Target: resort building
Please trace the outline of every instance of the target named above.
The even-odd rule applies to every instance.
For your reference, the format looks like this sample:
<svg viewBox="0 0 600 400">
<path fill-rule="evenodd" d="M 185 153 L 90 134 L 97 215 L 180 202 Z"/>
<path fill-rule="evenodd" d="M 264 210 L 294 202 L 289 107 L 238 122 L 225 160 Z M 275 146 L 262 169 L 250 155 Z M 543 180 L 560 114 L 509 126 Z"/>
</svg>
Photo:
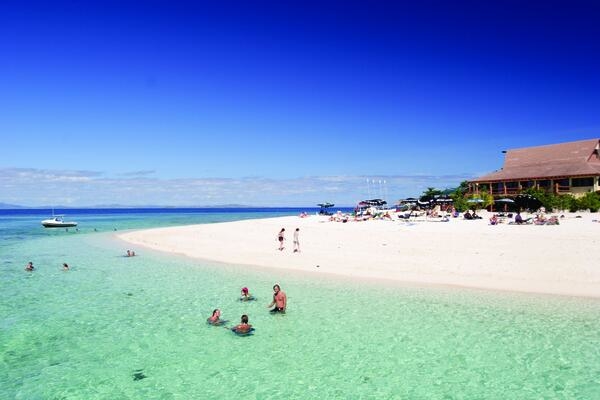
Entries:
<svg viewBox="0 0 600 400">
<path fill-rule="evenodd" d="M 482 191 L 486 191 L 495 197 L 516 195 L 528 188 L 535 187 L 557 194 L 571 194 L 575 196 L 579 196 L 592 191 L 600 191 L 600 139 L 592 139 L 572 142 L 516 149 L 505 151 L 505 157 L 504 166 L 499 170 L 469 181 L 470 193 L 476 194 Z"/>
</svg>

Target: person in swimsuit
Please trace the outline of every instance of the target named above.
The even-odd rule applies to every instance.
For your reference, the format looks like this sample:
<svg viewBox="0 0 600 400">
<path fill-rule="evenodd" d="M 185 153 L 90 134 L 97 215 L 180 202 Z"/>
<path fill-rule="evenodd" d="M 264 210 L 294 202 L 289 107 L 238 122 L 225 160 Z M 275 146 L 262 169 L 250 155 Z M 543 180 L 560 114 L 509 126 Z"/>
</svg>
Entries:
<svg viewBox="0 0 600 400">
<path fill-rule="evenodd" d="M 269 311 L 272 313 L 285 313 L 287 304 L 287 298 L 285 293 L 281 290 L 279 285 L 275 284 L 273 287 L 274 292 L 273 297 L 273 301 L 267 306 L 269 307 L 276 306 Z"/>
<path fill-rule="evenodd" d="M 296 229 L 293 236 L 293 244 L 294 248 L 293 252 L 296 253 L 296 252 L 300 252 L 299 235 L 299 228 L 296 228 Z"/>
<path fill-rule="evenodd" d="M 250 300 L 252 299 L 252 295 L 249 293 L 249 289 L 247 287 L 243 287 L 241 290 L 241 297 L 240 299 L 244 301 Z"/>
<path fill-rule="evenodd" d="M 279 233 L 278 232 L 279 249 L 281 252 L 284 248 L 283 245 L 284 239 L 285 241 L 284 234 L 285 230 L 283 227 Z"/>
<path fill-rule="evenodd" d="M 219 309 L 215 309 L 212 314 L 212 316 L 208 318 L 208 322 L 211 324 L 217 324 L 221 321 L 219 320 L 220 316 L 220 311 Z"/>
<path fill-rule="evenodd" d="M 241 323 L 235 326 L 232 330 L 237 333 L 247 333 L 252 329 L 252 325 L 248 324 L 249 319 L 247 315 L 242 315 L 241 318 Z"/>
<path fill-rule="evenodd" d="M 29 262 L 24 269 L 26 270 L 24 271 L 32 271 L 36 268 L 34 267 L 32 262 Z"/>
<path fill-rule="evenodd" d="M 68 271 L 69 269 L 69 267 L 67 263 L 63 263 L 63 271 Z"/>
</svg>

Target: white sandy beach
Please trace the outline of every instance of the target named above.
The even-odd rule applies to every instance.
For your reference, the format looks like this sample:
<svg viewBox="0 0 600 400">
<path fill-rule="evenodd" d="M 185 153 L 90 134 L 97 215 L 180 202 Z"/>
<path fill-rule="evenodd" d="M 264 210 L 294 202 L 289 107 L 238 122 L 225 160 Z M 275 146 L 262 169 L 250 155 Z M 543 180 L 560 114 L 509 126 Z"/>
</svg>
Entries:
<svg viewBox="0 0 600 400">
<path fill-rule="evenodd" d="M 117 235 L 133 245 L 181 254 L 194 258 L 241 265 L 249 265 L 335 274 L 358 278 L 372 278 L 426 284 L 454 285 L 477 288 L 581 296 L 600 297 L 600 266 L 598 252 L 600 241 L 600 224 L 591 221 L 600 218 L 598 214 L 581 213 L 581 218 L 575 218 L 575 214 L 566 214 L 558 226 L 513 225 L 503 224 L 491 226 L 486 218 L 474 221 L 453 219 L 448 222 L 406 222 L 374 220 L 359 222 L 330 222 L 324 217 L 312 215 L 306 218 L 285 217 L 134 231 Z M 300 228 L 301 253 L 292 252 L 292 240 L 294 228 Z M 282 227 L 286 229 L 285 250 L 278 251 L 277 234 Z"/>
</svg>

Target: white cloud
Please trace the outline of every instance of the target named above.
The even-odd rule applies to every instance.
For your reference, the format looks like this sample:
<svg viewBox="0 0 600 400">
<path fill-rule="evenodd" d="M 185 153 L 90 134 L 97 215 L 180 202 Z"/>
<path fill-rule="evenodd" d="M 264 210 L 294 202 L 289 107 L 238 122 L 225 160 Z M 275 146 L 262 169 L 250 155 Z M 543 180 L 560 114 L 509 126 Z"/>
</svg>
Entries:
<svg viewBox="0 0 600 400">
<path fill-rule="evenodd" d="M 77 171 L 5 168 L 0 170 L 0 202 L 19 204 L 27 206 L 48 205 L 92 206 L 105 204 L 195 206 L 226 204 L 241 204 L 255 206 L 311 206 L 324 201 L 330 201 L 340 205 L 351 205 L 368 197 L 383 197 L 393 204 L 399 198 L 418 195 L 428 187 L 443 188 L 457 186 L 461 181 L 470 178 L 472 174 L 449 175 L 325 176 L 313 176 L 284 179 L 272 179 L 263 177 L 223 178 L 163 179 L 148 177 L 155 171 L 139 171 L 129 172 L 117 177 L 109 177 L 99 171 Z"/>
</svg>

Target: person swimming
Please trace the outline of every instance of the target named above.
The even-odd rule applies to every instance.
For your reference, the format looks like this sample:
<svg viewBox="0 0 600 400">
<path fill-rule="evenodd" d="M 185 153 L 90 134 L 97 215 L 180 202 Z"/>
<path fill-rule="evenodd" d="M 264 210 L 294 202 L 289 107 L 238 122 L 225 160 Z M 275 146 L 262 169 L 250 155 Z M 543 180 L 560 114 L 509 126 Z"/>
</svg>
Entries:
<svg viewBox="0 0 600 400">
<path fill-rule="evenodd" d="M 32 262 L 29 262 L 24 269 L 26 270 L 24 271 L 34 271 L 35 269 L 35 267 L 34 267 Z"/>
<path fill-rule="evenodd" d="M 249 321 L 248 316 L 244 314 L 244 315 L 241 316 L 241 323 L 230 329 L 234 332 L 239 335 L 247 335 L 251 334 L 254 330 L 254 328 L 247 322 Z"/>
<path fill-rule="evenodd" d="M 249 293 L 249 289 L 247 287 L 243 287 L 241 290 L 241 294 L 240 301 L 248 301 L 255 300 L 254 296 L 253 296 Z"/>
<path fill-rule="evenodd" d="M 220 310 L 218 309 L 214 309 L 216 310 L 213 310 L 212 316 L 207 319 L 208 322 L 213 324 L 219 321 L 220 315 Z"/>
<path fill-rule="evenodd" d="M 213 310 L 212 316 L 207 319 L 207 323 L 215 326 L 219 326 L 224 324 L 228 321 L 220 319 L 220 317 L 221 313 L 219 309 L 214 309 L 216 310 Z"/>
</svg>

